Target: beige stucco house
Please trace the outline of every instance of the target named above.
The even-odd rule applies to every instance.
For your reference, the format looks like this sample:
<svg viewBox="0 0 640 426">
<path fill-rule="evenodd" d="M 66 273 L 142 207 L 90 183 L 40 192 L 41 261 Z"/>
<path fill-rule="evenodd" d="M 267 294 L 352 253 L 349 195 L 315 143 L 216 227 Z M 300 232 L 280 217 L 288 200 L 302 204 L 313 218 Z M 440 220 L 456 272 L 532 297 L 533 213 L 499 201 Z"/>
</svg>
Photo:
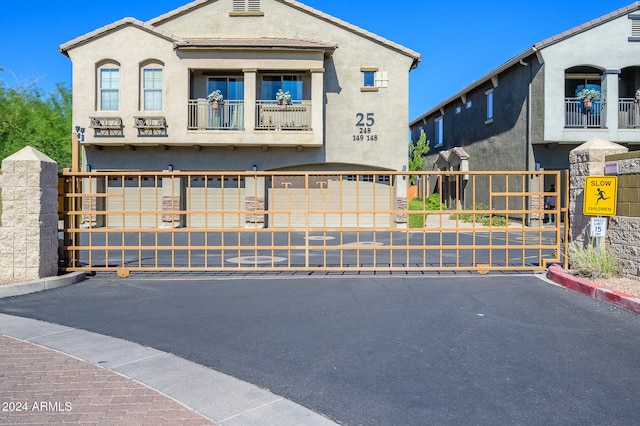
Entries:
<svg viewBox="0 0 640 426">
<path fill-rule="evenodd" d="M 403 170 L 407 164 L 408 89 L 409 73 L 420 61 L 420 55 L 407 48 L 293 0 L 198 0 L 146 22 L 125 18 L 63 44 L 59 50 L 73 62 L 73 125 L 79 136 L 83 169 L 96 171 L 229 170 L 235 171 L 308 170 Z M 404 197 L 404 187 L 398 186 L 396 196 Z M 221 102 L 213 102 L 214 92 L 222 96 Z M 287 94 L 284 106 L 279 91 Z"/>
<path fill-rule="evenodd" d="M 348 199 L 357 194 L 360 209 L 373 204 L 387 210 L 406 198 L 406 186 L 397 184 L 392 176 L 374 176 L 373 172 L 404 170 L 407 164 L 407 140 L 409 73 L 421 61 L 418 53 L 293 0 L 198 0 L 146 22 L 126 18 L 60 45 L 60 51 L 73 61 L 73 126 L 79 140 L 76 168 L 96 172 L 149 172 L 149 175 L 126 176 L 87 180 L 84 184 L 84 209 L 106 213 L 83 216 L 83 221 L 106 227 L 168 226 L 206 227 L 253 226 L 257 220 L 268 226 L 301 227 L 310 219 L 311 224 L 329 226 L 326 216 L 306 214 L 272 214 L 269 220 L 239 211 L 230 215 L 219 214 L 157 215 L 157 211 L 237 211 L 240 205 L 250 210 L 326 211 L 335 207 L 335 198 Z M 360 171 L 336 186 L 336 177 L 308 183 L 311 190 L 305 194 L 303 179 L 266 182 L 263 176 L 254 180 L 246 174 L 230 178 L 197 176 L 195 172 L 314 171 Z M 147 176 L 159 171 L 182 172 L 186 178 L 156 179 Z M 126 215 L 127 209 L 150 211 L 150 215 Z M 372 220 L 351 221 L 362 226 L 380 226 Z M 343 226 L 350 222 L 340 216 L 336 223 Z M 393 200 L 392 205 L 379 206 L 380 200 Z"/>
</svg>

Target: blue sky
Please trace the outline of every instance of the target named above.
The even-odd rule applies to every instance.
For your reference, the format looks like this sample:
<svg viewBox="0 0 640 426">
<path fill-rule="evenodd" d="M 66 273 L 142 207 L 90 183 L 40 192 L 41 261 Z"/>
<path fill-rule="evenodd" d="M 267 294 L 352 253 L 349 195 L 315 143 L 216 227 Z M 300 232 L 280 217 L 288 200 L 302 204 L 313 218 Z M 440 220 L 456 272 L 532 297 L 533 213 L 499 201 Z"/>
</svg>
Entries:
<svg viewBox="0 0 640 426">
<path fill-rule="evenodd" d="M 409 117 L 414 118 L 535 43 L 632 3 L 630 0 L 581 0 L 538 0 L 534 1 L 514 0 L 460 0 L 453 2 L 426 0 L 407 0 L 392 2 L 385 0 L 302 0 L 305 4 L 347 21 L 421 53 L 423 62 L 411 74 Z M 107 2 L 71 0 L 57 1 L 46 0 L 24 1 L 4 1 L 0 9 L 0 67 L 4 67 L 4 72 L 0 71 L 0 80 L 11 86 L 33 82 L 45 91 L 51 91 L 57 82 L 71 83 L 71 61 L 57 51 L 60 44 L 124 17 L 133 17 L 144 21 L 184 5 L 189 0 L 111 0 Z"/>
</svg>

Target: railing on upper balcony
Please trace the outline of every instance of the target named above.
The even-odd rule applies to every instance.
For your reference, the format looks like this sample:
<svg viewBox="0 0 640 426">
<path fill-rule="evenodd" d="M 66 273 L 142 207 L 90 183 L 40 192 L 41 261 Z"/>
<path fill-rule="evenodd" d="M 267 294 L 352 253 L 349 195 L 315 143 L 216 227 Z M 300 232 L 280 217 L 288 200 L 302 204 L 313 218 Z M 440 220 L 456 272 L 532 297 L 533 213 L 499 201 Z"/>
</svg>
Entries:
<svg viewBox="0 0 640 426">
<path fill-rule="evenodd" d="M 640 127 L 640 102 L 632 98 L 620 98 L 618 104 L 618 122 L 619 128 L 636 128 Z"/>
<path fill-rule="evenodd" d="M 307 131 L 311 130 L 311 122 L 312 118 L 311 109 L 312 104 L 311 101 L 293 101 L 289 104 L 280 104 L 276 101 L 260 100 L 256 102 L 256 130 L 298 130 Z"/>
<path fill-rule="evenodd" d="M 598 128 L 602 127 L 602 123 L 601 118 L 603 114 L 603 109 L 600 100 L 593 100 L 591 106 L 585 106 L 584 102 L 577 98 L 565 98 L 565 127 L 570 128 Z"/>
<path fill-rule="evenodd" d="M 205 99 L 194 99 L 188 101 L 188 130 L 244 130 L 244 101 L 238 100 L 227 100 L 218 104 L 216 108 Z"/>
</svg>

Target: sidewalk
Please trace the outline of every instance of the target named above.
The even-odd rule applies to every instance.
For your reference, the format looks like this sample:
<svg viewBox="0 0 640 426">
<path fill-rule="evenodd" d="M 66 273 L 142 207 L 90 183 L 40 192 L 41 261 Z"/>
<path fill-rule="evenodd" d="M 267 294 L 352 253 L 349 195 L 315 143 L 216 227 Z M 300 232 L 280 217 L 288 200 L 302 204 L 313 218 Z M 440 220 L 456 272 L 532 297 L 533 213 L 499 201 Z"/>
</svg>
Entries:
<svg viewBox="0 0 640 426">
<path fill-rule="evenodd" d="M 0 383 L 0 424 L 48 424 L 71 423 L 148 424 L 213 425 L 214 423 L 175 401 L 137 382 L 105 369 L 37 345 L 0 335 L 0 368 L 2 379 Z"/>
<path fill-rule="evenodd" d="M 127 341 L 86 331 L 16 316 L 0 314 L 0 424 L 50 424 L 69 423 L 137 425 L 206 425 L 237 426 L 274 424 L 283 425 L 335 425 L 330 420 L 280 396 L 251 384 L 164 352 Z"/>
</svg>

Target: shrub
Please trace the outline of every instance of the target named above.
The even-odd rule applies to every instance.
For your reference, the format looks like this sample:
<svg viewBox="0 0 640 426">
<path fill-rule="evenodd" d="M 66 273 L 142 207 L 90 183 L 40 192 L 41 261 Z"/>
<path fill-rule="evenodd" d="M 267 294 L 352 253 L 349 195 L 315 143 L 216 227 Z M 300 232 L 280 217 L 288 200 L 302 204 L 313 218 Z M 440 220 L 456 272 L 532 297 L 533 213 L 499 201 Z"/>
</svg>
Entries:
<svg viewBox="0 0 640 426">
<path fill-rule="evenodd" d="M 604 277 L 605 278 L 619 275 L 619 266 L 616 258 L 610 251 L 603 247 L 599 248 L 595 248 L 591 246 L 584 248 L 576 243 L 572 243 L 569 247 L 569 261 L 571 269 L 582 276 L 595 279 Z"/>
<path fill-rule="evenodd" d="M 445 209 L 445 204 L 440 202 L 440 194 L 434 193 L 425 200 L 418 198 L 416 198 L 410 201 L 408 207 L 409 210 L 428 210 L 433 211 Z M 427 214 L 409 214 L 409 228 L 423 228 L 425 224 Z"/>
<path fill-rule="evenodd" d="M 507 226 L 507 219 L 501 216 L 492 215 L 488 213 L 461 213 L 459 214 L 451 214 L 449 218 L 455 220 L 457 216 L 457 218 L 461 221 L 465 223 L 479 223 L 485 226 L 491 225 L 500 227 Z M 475 210 L 487 210 L 490 208 L 486 205 L 478 202 L 475 206 Z"/>
</svg>

